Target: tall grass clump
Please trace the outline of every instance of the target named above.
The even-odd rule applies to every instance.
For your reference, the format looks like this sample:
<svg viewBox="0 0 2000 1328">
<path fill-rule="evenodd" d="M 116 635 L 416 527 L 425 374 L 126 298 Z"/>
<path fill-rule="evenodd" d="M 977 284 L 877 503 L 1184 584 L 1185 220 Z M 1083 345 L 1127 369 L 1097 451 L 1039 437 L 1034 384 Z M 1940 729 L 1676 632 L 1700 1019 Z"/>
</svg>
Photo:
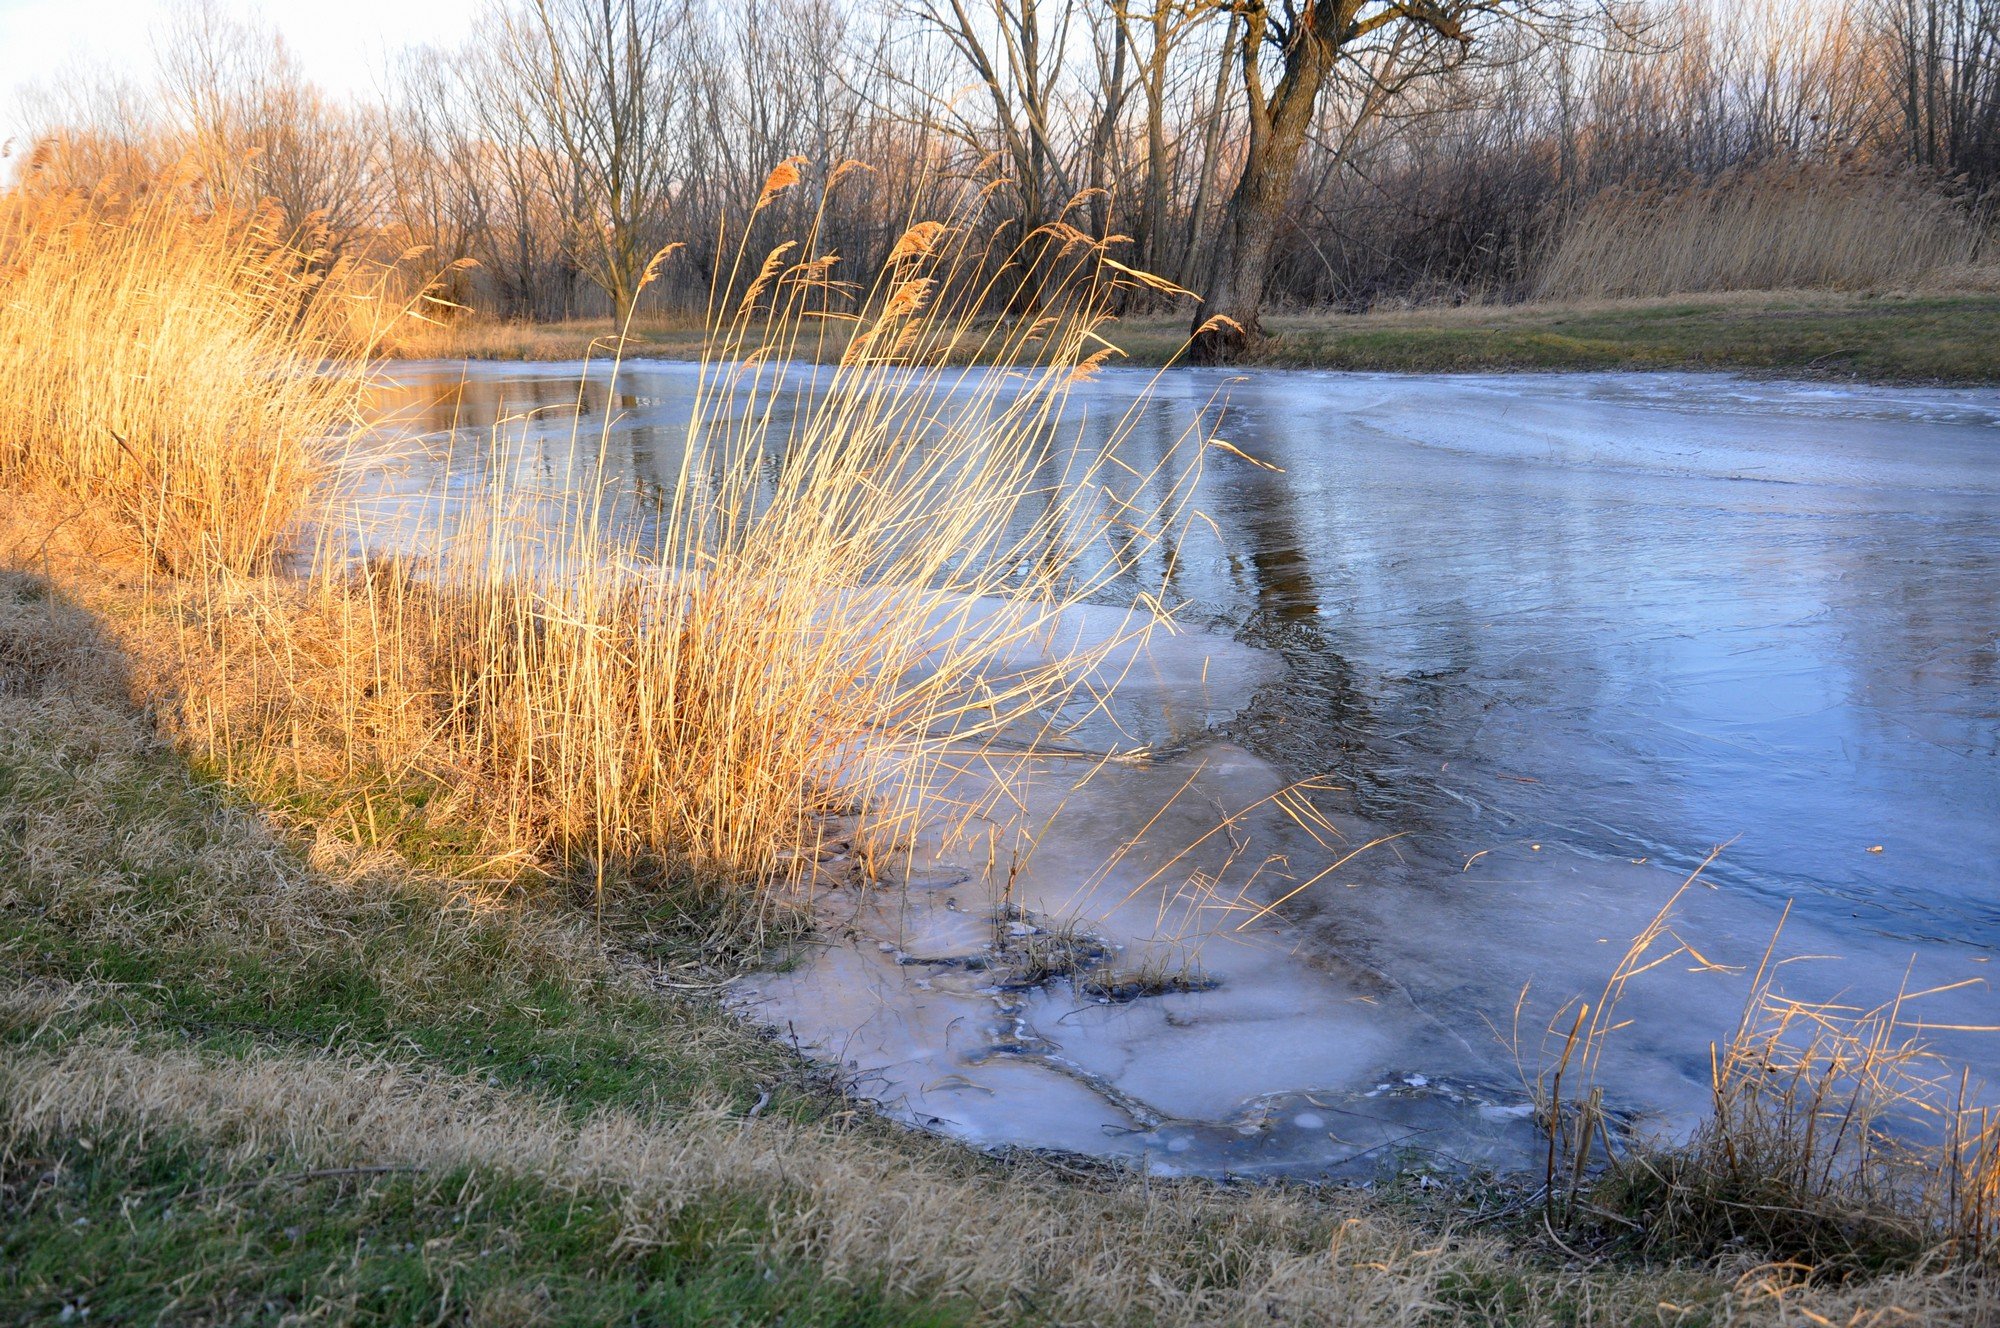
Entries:
<svg viewBox="0 0 2000 1328">
<path fill-rule="evenodd" d="M 750 249 L 771 201 L 800 185 L 798 161 L 779 167 L 714 284 L 700 379 L 674 482 L 640 522 L 607 454 L 611 428 L 585 429 L 580 386 L 570 488 L 556 499 L 519 490 L 501 465 L 484 493 L 417 531 L 417 552 L 352 517 L 338 483 L 365 416 L 369 354 L 387 328 L 387 280 L 293 243 L 274 212 L 238 215 L 207 206 L 198 178 L 166 177 L 120 195 L 22 189 L 0 200 L 0 486 L 123 533 L 157 574 L 138 646 L 157 713 L 198 757 L 311 828 L 361 850 L 394 849 L 466 878 L 542 878 L 716 886 L 760 917 L 776 886 L 805 878 L 832 813 L 853 814 L 885 848 L 973 809 L 954 801 L 959 774 L 1004 741 L 1015 754 L 1098 707 L 1105 665 L 1160 620 L 1143 569 L 1186 522 L 1201 447 L 1170 445 L 1125 459 L 1136 408 L 1092 442 L 1063 418 L 1070 389 L 1117 354 L 1103 333 L 1120 290 L 1165 283 L 1121 265 L 1102 242 L 1060 222 L 998 239 L 963 218 L 912 222 L 875 275 L 848 281 L 819 241 L 825 203 L 796 238 Z M 1086 634 L 1077 608 L 1110 594 L 1129 610 Z"/>
<path fill-rule="evenodd" d="M 1810 1257 L 1819 1267 L 1841 1274 L 1874 1272 L 1940 1253 L 1953 1261 L 1988 1262 L 2000 1253 L 2000 1113 L 1981 1102 L 1968 1072 L 1934 1050 L 1919 1011 L 1924 994 L 1902 991 L 1879 1005 L 1799 1000 L 1777 986 L 1778 966 L 1766 955 L 1737 1029 L 1714 1049 L 1712 1113 L 1685 1151 L 1642 1159 L 1621 1180 L 1648 1214 L 1651 1240 L 1666 1247 L 1710 1248 L 1734 1242 Z"/>
<path fill-rule="evenodd" d="M 1930 1264 L 1991 1267 L 2000 1253 L 2000 1114 L 1983 1099 L 1984 1088 L 1934 1047 L 1933 1026 L 1920 1015 L 1922 1000 L 1972 983 L 1918 992 L 1903 990 L 1881 1004 L 1801 999 L 1785 993 L 1779 980 L 1791 961 L 1777 958 L 1782 923 L 1755 970 L 1737 1027 L 1711 1048 L 1711 1112 L 1686 1140 L 1667 1145 L 1637 1138 L 1607 1111 L 1598 1075 L 1608 1041 L 1631 1022 L 1618 1011 L 1627 987 L 1645 973 L 1678 961 L 1706 971 L 1733 972 L 1702 954 L 1676 931 L 1672 913 L 1697 871 L 1628 948 L 1597 1002 L 1566 1005 L 1551 1024 L 1547 1066 L 1533 1085 L 1549 1140 L 1544 1195 L 1548 1214 L 1586 1225 L 1596 1220 L 1650 1256 L 1676 1259 L 1746 1252 L 1781 1261 L 1807 1277 L 1835 1280 Z"/>
<path fill-rule="evenodd" d="M 1090 440 L 1064 414 L 1071 388 L 1116 353 L 1104 336 L 1118 289 L 1152 280 L 1117 263 L 1105 244 L 1061 223 L 998 242 L 947 219 L 910 224 L 879 274 L 847 282 L 810 225 L 796 239 L 749 248 L 716 273 L 706 352 L 674 480 L 638 518 L 608 454 L 610 428 L 573 427 L 567 492 L 526 494 L 498 464 L 485 493 L 424 526 L 424 555 L 352 563 L 328 553 L 311 585 L 208 588 L 197 653 L 210 669 L 183 718 L 199 744 L 266 783 L 304 785 L 371 841 L 386 825 L 430 843 L 448 826 L 465 872 L 541 872 L 594 886 L 717 887 L 757 916 L 807 878 L 832 814 L 851 814 L 885 848 L 971 813 L 955 787 L 1001 743 L 1015 756 L 1096 707 L 1109 661 L 1159 620 L 1146 569 L 1189 519 L 1200 437 L 1128 458 L 1136 409 Z M 1111 597 L 1111 623 L 1085 632 L 1079 606 Z M 381 547 L 380 532 L 337 526 L 350 548 Z M 764 199 L 798 186 L 796 164 L 774 173 Z M 996 321 L 981 314 L 1007 299 L 1032 313 Z"/>
<path fill-rule="evenodd" d="M 128 193 L 16 190 L 0 197 L 0 483 L 88 505 L 123 528 L 157 569 L 175 575 L 213 566 L 243 572 L 269 567 L 313 502 L 332 452 L 355 421 L 361 362 L 357 354 L 357 308 L 366 303 L 351 264 L 327 265 L 273 209 L 246 214 L 206 205 L 198 177 L 168 173 Z"/>
<path fill-rule="evenodd" d="M 1595 197 L 1559 228 L 1535 284 L 1535 297 L 1550 300 L 1665 296 L 1687 293 L 1750 290 L 1809 289 L 1858 290 L 1919 283 L 1938 271 L 1971 263 L 1980 255 L 1984 228 L 1977 212 L 1940 191 L 1935 183 L 1908 172 L 1860 171 L 1817 164 L 1777 162 L 1729 171 L 1706 183 L 1613 189 Z"/>
</svg>

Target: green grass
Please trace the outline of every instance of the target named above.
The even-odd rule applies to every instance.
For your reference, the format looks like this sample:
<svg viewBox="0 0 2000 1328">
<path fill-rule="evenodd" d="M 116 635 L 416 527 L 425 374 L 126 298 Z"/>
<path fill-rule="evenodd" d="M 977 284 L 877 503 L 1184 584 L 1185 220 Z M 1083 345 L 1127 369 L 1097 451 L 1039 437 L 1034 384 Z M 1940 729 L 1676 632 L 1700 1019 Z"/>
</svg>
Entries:
<svg viewBox="0 0 2000 1328">
<path fill-rule="evenodd" d="M 0 1060 L 46 1056 L 117 1037 L 149 1050 L 251 1065 L 293 1055 L 401 1064 L 519 1096 L 578 1123 L 608 1111 L 669 1120 L 696 1100 L 711 1110 L 813 1122 L 845 1109 L 803 1062 L 702 997 L 658 989 L 591 959 L 583 913 L 550 896 L 481 907 L 420 876 L 322 880 L 231 791 L 149 737 L 141 720 L 85 698 L 9 696 L 0 684 L 0 990 L 91 992 L 53 1016 L 0 1020 Z M 0 1321 L 118 1323 L 291 1321 L 294 1316 L 366 1324 L 428 1324 L 474 1316 L 491 1322 L 940 1324 L 962 1317 L 863 1280 L 835 1280 L 758 1256 L 776 1211 L 757 1198 L 694 1194 L 646 1246 L 621 1253 L 620 1195 L 481 1167 L 320 1175 L 310 1159 L 274 1154 L 235 1160 L 199 1142 L 108 1123 L 100 1130 L 17 1135 L 0 1146 Z M 630 966 L 703 971 L 699 932 L 675 929 L 677 910 L 632 905 L 611 916 Z M 38 583 L 23 582 L 16 602 L 66 612 Z"/>
<path fill-rule="evenodd" d="M 1608 368 L 1728 369 L 1882 381 L 2000 382 L 2000 297 L 1887 298 L 1731 296 L 1579 306 L 1505 306 L 1357 316 L 1343 319 L 1273 319 L 1274 340 L 1259 353 L 1257 362 L 1294 367 L 1411 371 Z"/>
<path fill-rule="evenodd" d="M 1143 1180 L 1037 1156 L 988 1157 L 895 1128 L 833 1091 L 822 1072 L 724 1010 L 698 899 L 613 899 L 603 916 L 554 882 L 470 888 L 398 861 L 328 870 L 299 819 L 272 821 L 239 790 L 193 768 L 126 704 L 108 629 L 34 575 L 0 573 L 0 1323 L 778 1324 L 1593 1324 L 1781 1321 L 1795 1304 L 1839 1321 L 1898 1305 L 1929 1322 L 1979 1323 L 2000 1304 L 1967 1274 L 1906 1273 L 1775 1301 L 1741 1294 L 1729 1259 L 1576 1258 L 1543 1238 L 1514 1189 L 1410 1184 L 1373 1192 Z"/>
<path fill-rule="evenodd" d="M 756 1202 L 708 1199 L 683 1207 L 645 1246 L 621 1245 L 620 1196 L 607 1191 L 560 1191 L 528 1179 L 471 1166 L 430 1172 L 308 1167 L 284 1157 L 225 1167 L 197 1143 L 172 1139 L 102 1145 L 70 1138 L 9 1159 L 0 1178 L 0 1319 L 16 1323 L 69 1321 L 102 1324 L 181 1322 L 275 1323 L 320 1320 L 369 1325 L 429 1325 L 475 1317 L 489 1321 L 714 1325 L 776 1323 L 864 1328 L 962 1323 L 963 1313 L 945 1306 L 904 1302 L 868 1282 L 842 1284 L 804 1269 L 772 1267 L 757 1257 L 758 1237 L 775 1216 Z"/>
<path fill-rule="evenodd" d="M 562 952 L 522 946 L 519 921 L 499 909 L 482 913 L 416 881 L 373 880 L 338 890 L 316 887 L 282 844 L 263 846 L 297 890 L 315 892 L 309 925 L 255 934 L 263 898 L 219 895 L 203 868 L 213 866 L 216 834 L 249 828 L 249 813 L 165 748 L 81 757 L 61 741 L 77 720 L 58 709 L 0 752 L 0 805 L 46 808 L 70 820 L 73 837 L 104 828 L 93 866 L 118 878 L 122 889 L 94 908 L 62 891 L 27 851 L 0 852 L 0 956 L 17 979 L 109 985 L 116 994 L 79 1020 L 177 1031 L 196 1045 L 237 1052 L 260 1046 L 413 1054 L 456 1072 L 552 1094 L 576 1111 L 684 1100 L 697 1086 L 749 1104 L 767 1089 L 778 1095 L 775 1110 L 822 1109 L 824 1096 L 800 1087 L 798 1061 L 713 1006 L 608 981 L 600 968 L 574 966 Z M 655 930 L 659 916 L 627 909 L 618 915 L 632 957 L 666 966 L 698 963 L 697 935 Z"/>
</svg>

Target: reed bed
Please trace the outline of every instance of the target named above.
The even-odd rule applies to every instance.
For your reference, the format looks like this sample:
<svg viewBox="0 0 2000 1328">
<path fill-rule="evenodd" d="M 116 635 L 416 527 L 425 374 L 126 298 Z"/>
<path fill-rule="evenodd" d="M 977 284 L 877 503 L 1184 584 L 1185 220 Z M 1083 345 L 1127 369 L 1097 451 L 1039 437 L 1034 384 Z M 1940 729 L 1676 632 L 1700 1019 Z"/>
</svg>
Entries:
<svg viewBox="0 0 2000 1328">
<path fill-rule="evenodd" d="M 1949 269 L 1965 269 L 1982 256 L 1985 226 L 1977 211 L 1941 192 L 1934 182 L 1908 172 L 1862 171 L 1819 164 L 1779 162 L 1727 171 L 1709 182 L 1607 191 L 1582 207 L 1559 231 L 1541 266 L 1533 297 L 1542 300 L 1581 300 L 1739 290 L 1907 288 Z"/>
<path fill-rule="evenodd" d="M 953 806 L 936 795 L 991 741 L 1031 747 L 1047 735 L 1106 653 L 1159 620 L 1148 599 L 1118 633 L 1086 640 L 1064 616 L 1071 607 L 1123 585 L 1129 603 L 1141 561 L 1188 520 L 1200 437 L 1134 465 L 1120 446 L 1135 412 L 1102 444 L 1087 444 L 1063 416 L 1069 388 L 1110 355 L 1101 333 L 1117 289 L 1138 281 L 1089 238 L 1058 223 L 997 251 L 962 224 L 916 222 L 867 287 L 841 282 L 811 230 L 717 273 L 709 339 L 677 475 L 645 531 L 611 522 L 604 431 L 571 437 L 583 484 L 556 530 L 527 535 L 503 476 L 477 514 L 446 531 L 439 575 L 405 581 L 401 624 L 421 623 L 417 645 L 391 654 L 449 661 L 433 750 L 398 755 L 443 770 L 474 770 L 507 820 L 505 840 L 531 858 L 587 871 L 593 882 L 685 868 L 702 875 L 793 886 L 807 879 L 828 814 L 860 813 L 866 835 L 900 843 Z M 1027 281 L 1034 315 L 999 327 L 977 317 L 998 283 Z M 766 201 L 797 183 L 789 164 L 773 175 Z M 963 368 L 966 358 L 1010 365 L 1004 372 Z"/>
<path fill-rule="evenodd" d="M 369 268 L 352 262 L 330 262 L 272 209 L 246 213 L 205 205 L 200 177 L 174 171 L 128 194 L 17 191 L 0 198 L 0 483 L 69 496 L 124 526 L 157 570 L 180 575 L 218 567 L 241 573 L 270 568 L 309 515 L 329 462 L 356 418 L 363 359 L 382 311 Z"/>
<path fill-rule="evenodd" d="M 203 214 L 185 189 L 162 188 L 114 206 L 101 199 L 11 202 L 6 336 L 0 367 L 10 485 L 51 489 L 112 518 L 163 576 L 150 605 L 151 691 L 169 728 L 218 772 L 315 828 L 473 880 L 580 880 L 592 887 L 678 892 L 760 924 L 811 876 L 830 815 L 848 814 L 882 847 L 907 844 L 919 826 L 971 813 L 944 790 L 992 742 L 1027 750 L 1092 707 L 1095 664 L 1164 618 L 1142 569 L 1188 523 L 1202 437 L 1127 462 L 1122 443 L 1137 412 L 1086 446 L 1063 412 L 1071 388 L 1116 354 L 1103 333 L 1119 290 L 1157 280 L 1123 267 L 1103 244 L 1060 222 L 998 243 L 956 219 L 912 223 L 880 274 L 846 282 L 810 224 L 791 241 L 740 245 L 715 280 L 706 351 L 676 479 L 645 522 L 630 523 L 604 429 L 572 428 L 572 487 L 556 496 L 524 492 L 502 466 L 478 501 L 426 526 L 420 552 L 371 557 L 382 537 L 346 504 L 336 479 L 367 389 L 348 292 L 276 235 L 276 220 Z M 1117 628 L 1087 637 L 1067 614 L 1082 601 L 1121 594 L 1134 610 Z M 758 210 L 799 185 L 798 162 L 775 171 Z M 978 315 L 1004 289 L 1028 314 L 998 322 Z M 59 336 L 29 336 L 30 308 L 50 305 Z M 601 354 L 615 374 L 621 337 Z"/>
<path fill-rule="evenodd" d="M 1902 991 L 1879 1005 L 1800 1000 L 1786 995 L 1776 983 L 1781 964 L 1766 954 L 1738 1028 L 1715 1048 L 1712 1114 L 1688 1148 L 1623 1179 L 1651 1216 L 1651 1238 L 1663 1246 L 1710 1247 L 1731 1242 L 1813 1254 L 1818 1267 L 1838 1273 L 1867 1272 L 1927 1255 L 1977 1263 L 2000 1253 L 2000 1115 L 1979 1100 L 1968 1073 L 1932 1049 L 1920 1011 L 1927 992 Z"/>
</svg>

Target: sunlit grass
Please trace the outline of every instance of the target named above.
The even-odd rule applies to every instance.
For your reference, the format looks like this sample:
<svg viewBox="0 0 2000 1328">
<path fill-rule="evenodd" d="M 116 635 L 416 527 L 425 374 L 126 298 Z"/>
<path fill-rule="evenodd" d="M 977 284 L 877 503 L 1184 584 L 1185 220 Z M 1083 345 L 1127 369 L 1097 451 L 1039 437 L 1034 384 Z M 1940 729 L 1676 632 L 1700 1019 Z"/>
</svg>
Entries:
<svg viewBox="0 0 2000 1328">
<path fill-rule="evenodd" d="M 477 503 L 427 527 L 428 553 L 354 562 L 377 539 L 329 482 L 332 461 L 355 429 L 365 367 L 351 357 L 349 295 L 258 221 L 205 215 L 167 187 L 134 203 L 16 200 L 10 308 L 61 293 L 60 336 L 7 356 L 4 384 L 20 412 L 9 477 L 102 510 L 169 579 L 155 589 L 163 712 L 174 730 L 225 777 L 366 847 L 411 853 L 457 875 L 502 882 L 537 876 L 698 892 L 760 921 L 808 876 L 827 814 L 862 813 L 872 838 L 898 843 L 935 818 L 966 814 L 935 796 L 967 756 L 1003 734 L 1015 748 L 1039 742 L 1106 652 L 1161 620 L 1138 569 L 1186 520 L 1202 444 L 1194 424 L 1180 445 L 1128 462 L 1121 446 L 1132 418 L 1089 442 L 1064 411 L 1070 387 L 1116 354 L 1103 335 L 1117 290 L 1148 280 L 1063 223 L 998 242 L 963 219 L 914 222 L 879 274 L 848 282 L 814 231 L 752 251 L 747 237 L 715 284 L 702 370 L 677 476 L 643 536 L 610 518 L 622 501 L 606 464 L 611 425 L 572 433 L 575 487 L 535 510 L 502 467 Z M 1136 609 L 1113 639 L 1084 639 L 1065 626 L 1069 606 L 1116 592 Z M 81 322 L 93 299 L 130 331 L 101 355 Z M 311 536 L 310 570 L 274 575 L 277 555 Z M 982 313 L 1003 296 L 1031 312 L 998 322 Z M 774 173 L 765 201 L 797 185 L 790 164 Z"/>
<path fill-rule="evenodd" d="M 1782 956 L 1782 923 L 1753 973 L 1738 1027 L 1711 1044 L 1711 1112 L 1688 1140 L 1670 1146 L 1630 1138 L 1608 1102 L 1600 1072 L 1606 1048 L 1631 1021 L 1620 1009 L 1625 992 L 1640 976 L 1669 965 L 1732 973 L 1683 935 L 1674 916 L 1682 895 L 1701 877 L 1697 868 L 1627 948 L 1596 1001 L 1573 1000 L 1557 1010 L 1548 1026 L 1532 1088 L 1547 1135 L 1543 1206 L 1569 1224 L 1604 1224 L 1614 1239 L 1658 1258 L 1686 1258 L 1734 1248 L 1753 1248 L 1793 1270 L 1781 1282 L 1814 1277 L 1832 1280 L 1927 1264 L 1984 1267 L 2000 1250 L 2000 1123 L 1982 1085 L 1935 1048 L 1936 1026 L 1922 1014 L 1924 998 L 1976 984 L 1964 982 L 1928 991 L 1902 990 L 1880 1004 L 1800 999 L 1785 993 L 1781 975 L 1798 960 Z"/>
<path fill-rule="evenodd" d="M 172 172 L 133 195 L 12 192 L 0 198 L 0 483 L 61 494 L 121 524 L 156 568 L 173 574 L 268 569 L 310 515 L 330 458 L 355 420 L 362 365 L 382 305 L 375 274 L 354 263 L 329 262 L 271 211 L 246 214 L 205 206 L 198 177 Z"/>
</svg>

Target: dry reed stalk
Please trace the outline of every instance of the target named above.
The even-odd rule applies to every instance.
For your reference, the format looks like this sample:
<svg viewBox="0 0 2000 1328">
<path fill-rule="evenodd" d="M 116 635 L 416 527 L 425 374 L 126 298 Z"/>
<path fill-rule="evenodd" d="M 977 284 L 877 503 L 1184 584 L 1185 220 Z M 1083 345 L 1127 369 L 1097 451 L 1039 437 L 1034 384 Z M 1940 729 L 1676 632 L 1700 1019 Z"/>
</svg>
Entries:
<svg viewBox="0 0 2000 1328">
<path fill-rule="evenodd" d="M 1552 1014 L 1543 1037 L 1542 1067 L 1528 1086 L 1547 1140 L 1544 1182 L 1545 1210 L 1553 1214 L 1560 1196 L 1571 1210 L 1600 1145 L 1607 1164 L 1618 1158 L 1598 1078 L 1609 1037 L 1630 1022 L 1619 1017 L 1619 1006 L 1632 981 L 1685 955 L 1701 971 L 1724 971 L 1681 937 L 1673 926 L 1679 901 L 1721 852 L 1718 847 L 1680 883 L 1643 930 L 1628 944 L 1595 1003 L 1577 997 L 1564 1003 Z M 1516 1028 L 1514 1043 L 1519 1061 L 1518 1021 L 1529 993 L 1524 989 L 1515 1010 Z"/>
<path fill-rule="evenodd" d="M 1755 971 L 1738 1026 L 1711 1049 L 1713 1113 L 1683 1145 L 1660 1149 L 1622 1140 L 1605 1108 L 1598 1070 L 1609 1038 L 1630 1022 L 1617 1013 L 1627 986 L 1645 973 L 1683 956 L 1700 972 L 1735 972 L 1701 954 L 1674 927 L 1676 905 L 1715 855 L 1681 885 L 1623 955 L 1597 1003 L 1571 1002 L 1558 1010 L 1547 1028 L 1542 1069 L 1532 1086 L 1549 1140 L 1544 1194 L 1550 1215 L 1623 1209 L 1640 1221 L 1643 1241 L 1652 1252 L 1681 1255 L 1749 1246 L 1811 1274 L 1838 1278 L 1931 1260 L 1983 1266 L 2000 1248 L 2000 1128 L 1969 1074 L 1934 1049 L 1913 1004 L 1972 983 L 1908 992 L 1876 1006 L 1795 999 L 1780 991 L 1782 919 Z M 1601 1152 L 1604 1172 L 1590 1177 Z"/>
<path fill-rule="evenodd" d="M 169 173 L 130 195 L 39 194 L 21 189 L 0 198 L 0 483 L 53 490 L 102 508 L 127 528 L 161 571 L 178 574 L 214 566 L 242 572 L 269 567 L 311 505 L 329 455 L 354 421 L 362 370 L 358 356 L 383 312 L 356 264 L 332 263 L 284 233 L 281 218 L 271 210 L 248 215 L 206 209 L 194 178 Z"/>
<path fill-rule="evenodd" d="M 1782 962 L 1766 954 L 1737 1030 L 1714 1054 L 1712 1118 L 1703 1125 L 1681 1165 L 1752 1213 L 1760 1197 L 1780 1227 L 1810 1213 L 1824 1225 L 1862 1228 L 1874 1241 L 1901 1240 L 1915 1250 L 1943 1246 L 1948 1257 L 1979 1262 L 1995 1252 L 2000 1223 L 1993 1199 L 2000 1190 L 2000 1164 L 1992 1108 L 1978 1104 L 1969 1072 L 1954 1066 L 1930 1044 L 1927 1022 L 1912 1010 L 1925 998 L 1970 985 L 1970 981 L 1922 991 L 1899 990 L 1892 999 L 1875 1006 L 1793 999 L 1777 987 Z M 1872 1256 L 1863 1239 L 1843 1234 L 1851 1248 L 1835 1252 L 1863 1265 Z"/>
<path fill-rule="evenodd" d="M 920 222 L 894 262 L 865 287 L 840 282 L 813 229 L 758 258 L 743 247 L 715 280 L 714 315 L 679 470 L 644 537 L 618 522 L 609 429 L 570 437 L 583 481 L 557 505 L 522 494 L 502 467 L 473 513 L 437 522 L 435 558 L 356 569 L 331 553 L 337 536 L 367 546 L 372 532 L 327 524 L 316 576 L 301 584 L 208 578 L 186 603 L 181 728 L 235 778 L 334 797 L 358 835 L 374 840 L 384 816 L 464 832 L 460 870 L 508 875 L 527 867 L 607 884 L 728 883 L 756 923 L 810 875 L 826 813 L 862 809 L 877 839 L 904 843 L 917 826 L 968 813 L 938 794 L 960 762 L 1000 736 L 1030 746 L 1056 731 L 1098 662 L 1158 621 L 1139 575 L 1148 556 L 1185 527 L 1201 454 L 1200 434 L 1136 463 L 1122 456 L 1138 406 L 1097 443 L 1063 420 L 1079 366 L 1101 347 L 1111 299 L 1134 279 L 1096 244 L 1066 239 L 1061 259 L 1031 266 L 1047 235 L 1008 248 L 977 242 L 969 225 Z M 1077 604 L 1136 587 L 1141 610 L 1104 639 L 1080 639 L 1065 615 Z M 997 325 L 979 315 L 1004 283 L 1045 312 Z"/>
<path fill-rule="evenodd" d="M 1548 300 L 1644 297 L 1725 290 L 1864 289 L 1920 284 L 1934 272 L 1974 262 L 1984 242 L 1984 227 L 1978 215 L 1916 175 L 1801 163 L 1771 163 L 1728 172 L 1707 183 L 1606 191 L 1564 224 L 1541 267 L 1534 298 Z"/>
</svg>

